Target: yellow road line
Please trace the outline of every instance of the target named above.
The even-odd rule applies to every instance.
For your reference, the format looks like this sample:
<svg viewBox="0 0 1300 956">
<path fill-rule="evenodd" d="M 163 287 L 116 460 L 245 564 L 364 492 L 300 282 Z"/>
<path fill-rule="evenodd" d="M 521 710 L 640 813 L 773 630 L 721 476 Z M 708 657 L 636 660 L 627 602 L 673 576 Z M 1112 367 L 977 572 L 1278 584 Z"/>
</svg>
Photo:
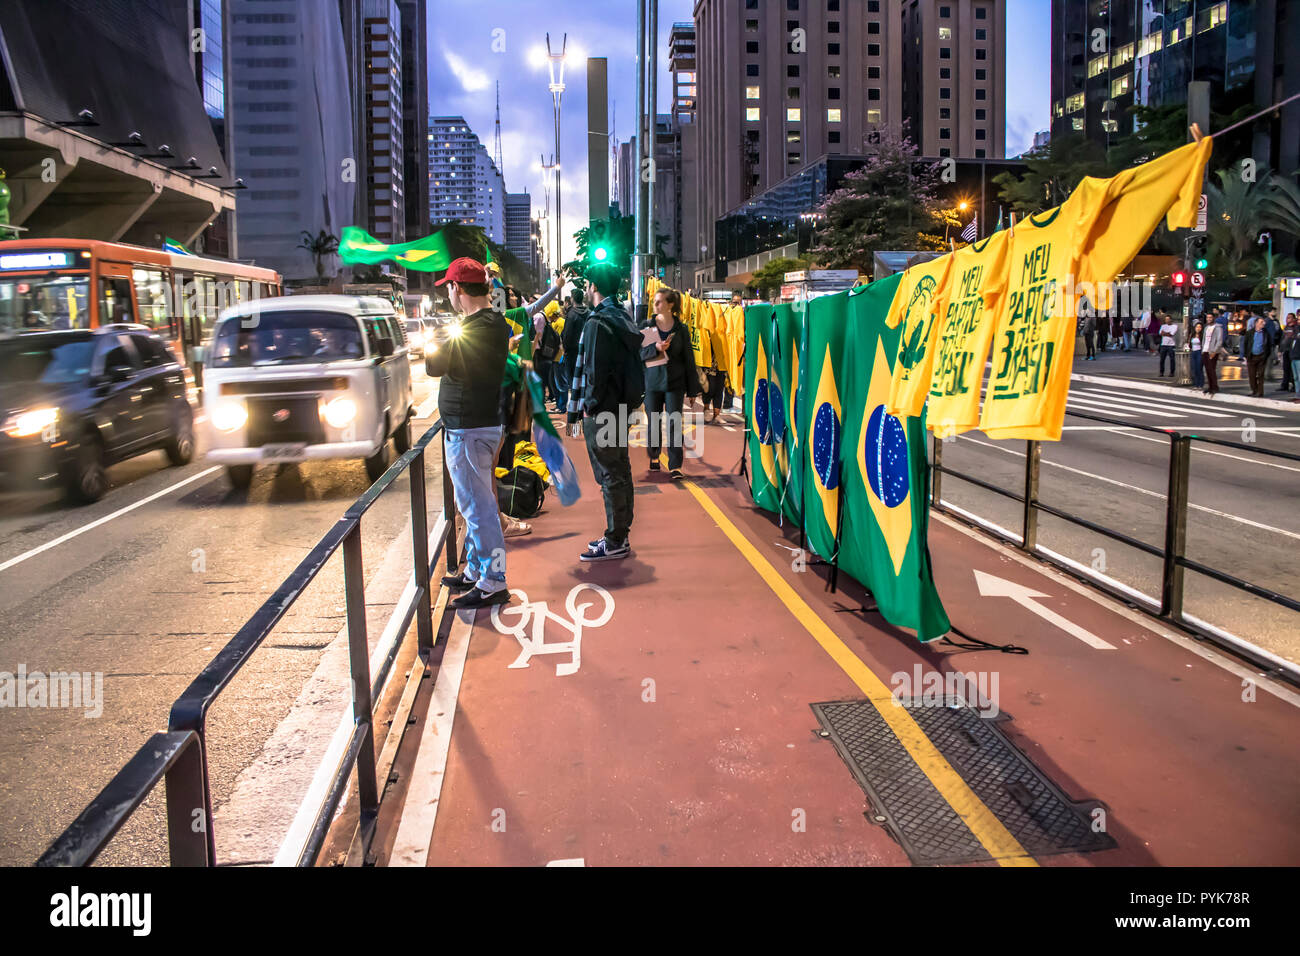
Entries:
<svg viewBox="0 0 1300 956">
<path fill-rule="evenodd" d="M 1038 866 L 1036 862 L 946 760 L 905 708 L 896 705 L 890 689 L 842 641 L 707 495 L 691 481 L 682 482 L 775 594 L 836 663 L 864 693 L 929 780 L 994 859 L 1002 866 Z"/>
</svg>

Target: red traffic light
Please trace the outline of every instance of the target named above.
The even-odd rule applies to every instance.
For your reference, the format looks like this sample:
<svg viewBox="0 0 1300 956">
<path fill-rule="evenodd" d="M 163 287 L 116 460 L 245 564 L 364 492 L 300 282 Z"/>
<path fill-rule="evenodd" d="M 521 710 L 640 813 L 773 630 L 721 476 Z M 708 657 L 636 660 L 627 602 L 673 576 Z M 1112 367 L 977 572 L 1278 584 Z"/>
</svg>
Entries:
<svg viewBox="0 0 1300 956">
<path fill-rule="evenodd" d="M 1180 272 L 1174 272 L 1171 277 L 1172 284 L 1176 286 L 1180 286 L 1185 284 L 1187 280 L 1187 274 L 1184 272 L 1178 271 Z"/>
</svg>

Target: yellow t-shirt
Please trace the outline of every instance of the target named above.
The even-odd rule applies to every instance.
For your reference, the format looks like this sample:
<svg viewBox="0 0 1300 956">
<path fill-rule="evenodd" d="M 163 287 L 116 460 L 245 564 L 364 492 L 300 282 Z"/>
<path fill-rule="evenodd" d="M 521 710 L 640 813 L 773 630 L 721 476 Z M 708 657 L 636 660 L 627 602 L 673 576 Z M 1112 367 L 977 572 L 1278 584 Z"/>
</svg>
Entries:
<svg viewBox="0 0 1300 956">
<path fill-rule="evenodd" d="M 953 257 L 949 254 L 907 269 L 900 282 L 885 323 L 890 328 L 903 324 L 887 407 L 889 414 L 899 417 L 913 417 L 920 414 L 926 401 L 935 351 L 934 345 L 942 299 Z"/>
<path fill-rule="evenodd" d="M 930 381 L 927 417 L 928 427 L 940 438 L 956 435 L 978 426 L 980 419 L 980 395 L 995 319 L 995 311 L 1007 284 L 1007 256 L 1010 249 L 1010 234 L 1005 230 L 955 251 L 946 289 L 942 291 L 942 314 L 939 326 L 939 338 Z"/>
<path fill-rule="evenodd" d="M 1130 262 L 1166 213 L 1170 229 L 1194 226 L 1205 166 L 1213 144 L 1207 137 L 1103 181 L 1088 176 L 1061 206 L 1016 225 L 1012 231 L 1007 288 L 998 305 L 993 350 L 993 366 L 980 426 L 992 438 L 1060 440 L 1072 365 L 1077 297 L 1100 283 L 1109 283 Z"/>
</svg>

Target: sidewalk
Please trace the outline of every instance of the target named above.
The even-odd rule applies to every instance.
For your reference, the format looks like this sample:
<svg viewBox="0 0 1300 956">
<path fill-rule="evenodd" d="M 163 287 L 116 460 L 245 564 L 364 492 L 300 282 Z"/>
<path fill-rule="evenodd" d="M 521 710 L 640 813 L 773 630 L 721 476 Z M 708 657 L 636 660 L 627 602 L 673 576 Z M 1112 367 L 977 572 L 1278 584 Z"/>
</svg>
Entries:
<svg viewBox="0 0 1300 956">
<path fill-rule="evenodd" d="M 1086 361 L 1082 353 L 1074 356 L 1072 380 L 1086 382 L 1101 382 L 1117 379 L 1140 384 L 1141 390 L 1209 399 L 1201 390 L 1192 385 L 1176 386 L 1171 378 L 1159 376 L 1159 354 L 1149 354 L 1144 350 L 1112 351 L 1108 348 L 1104 353 L 1098 353 L 1097 361 Z M 1292 408 L 1300 397 L 1294 393 L 1279 393 L 1282 372 L 1280 366 L 1271 369 L 1276 378 L 1264 381 L 1264 398 L 1251 397 L 1245 362 L 1234 357 L 1220 362 L 1218 372 L 1220 391 L 1213 401 L 1267 408 Z"/>
<path fill-rule="evenodd" d="M 939 588 L 955 625 L 976 639 L 1028 648 L 1024 657 L 917 640 L 861 607 L 869 596 L 845 577 L 835 595 L 826 590 L 826 566 L 796 569 L 797 530 L 754 508 L 743 481 L 729 476 L 742 448 L 743 427 L 729 414 L 730 428 L 702 426 L 705 458 L 686 460 L 687 483 L 647 472 L 644 449 L 632 449 L 637 505 L 629 560 L 584 566 L 576 556 L 603 528 L 603 510 L 581 442 L 567 442 L 583 482 L 583 499 L 566 510 L 550 499 L 531 536 L 509 541 L 509 579 L 517 600 L 497 614 L 463 612 L 451 622 L 436 680 L 424 682 L 376 841 L 380 864 L 479 865 L 908 865 L 914 858 L 890 833 L 905 832 L 915 849 L 924 839 L 966 841 L 985 865 L 1283 864 L 1300 861 L 1300 826 L 1293 809 L 1300 782 L 1300 695 L 1260 682 L 1257 703 L 1242 705 L 1243 668 L 1160 635 L 1138 616 L 1022 562 L 955 525 L 935 519 L 929 534 Z M 986 753 L 970 734 L 941 737 L 929 727 L 948 707 L 895 708 L 889 694 L 899 675 L 959 671 L 997 675 L 991 696 L 1002 712 L 995 724 L 1069 799 L 1103 807 L 1105 850 L 1034 855 L 1022 825 L 1041 810 L 1041 799 L 1004 781 L 992 792 L 972 781 Z M 885 815 L 868 798 L 810 705 L 854 700 L 888 724 L 872 774 L 888 764 L 922 804 Z M 995 577 L 1071 624 L 1065 631 L 1019 600 L 985 595 L 973 570 Z M 1084 642 L 1079 633 L 1098 637 L 1108 650 Z"/>
</svg>

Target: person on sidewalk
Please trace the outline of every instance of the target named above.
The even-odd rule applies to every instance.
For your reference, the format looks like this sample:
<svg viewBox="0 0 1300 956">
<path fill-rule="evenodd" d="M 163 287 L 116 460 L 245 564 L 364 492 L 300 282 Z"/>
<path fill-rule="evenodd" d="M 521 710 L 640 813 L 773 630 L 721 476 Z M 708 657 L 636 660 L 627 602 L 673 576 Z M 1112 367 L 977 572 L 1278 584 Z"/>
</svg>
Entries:
<svg viewBox="0 0 1300 956">
<path fill-rule="evenodd" d="M 1097 316 L 1096 325 L 1096 349 L 1097 353 L 1104 353 L 1107 347 L 1107 342 L 1111 327 L 1111 316 L 1107 315 Z"/>
<path fill-rule="evenodd" d="M 1246 361 L 1252 397 L 1264 397 L 1264 377 L 1271 351 L 1271 343 L 1266 321 L 1263 317 L 1256 317 L 1253 323 L 1253 327 L 1243 332 L 1241 351 L 1242 356 Z"/>
<path fill-rule="evenodd" d="M 502 315 L 491 308 L 492 287 L 484 265 L 468 257 L 453 261 L 438 286 L 446 285 L 452 308 L 463 315 L 460 334 L 449 339 L 426 363 L 430 376 L 440 377 L 439 410 L 446 432 L 446 467 L 454 488 L 456 506 L 466 522 L 466 553 L 463 571 L 442 578 L 444 586 L 463 594 L 449 603 L 458 610 L 507 603 L 505 544 L 495 487 L 494 465 L 502 439 L 501 394 L 511 332 Z"/>
<path fill-rule="evenodd" d="M 1205 334 L 1204 322 L 1198 321 L 1194 323 L 1192 335 L 1189 341 L 1190 357 L 1190 365 L 1194 387 L 1204 390 L 1204 371 L 1202 353 Z"/>
<path fill-rule="evenodd" d="M 1127 352 L 1130 350 L 1135 322 L 1131 315 L 1126 315 L 1121 321 L 1121 337 L 1122 351 Z"/>
<path fill-rule="evenodd" d="M 1090 311 L 1082 320 L 1082 329 L 1086 350 L 1085 360 L 1096 360 L 1096 337 L 1098 325 L 1098 318 Z"/>
<path fill-rule="evenodd" d="M 1217 368 L 1220 359 L 1229 355 L 1225 346 L 1226 336 L 1226 321 L 1222 315 L 1219 321 L 1211 322 L 1204 332 L 1201 353 L 1207 385 L 1202 389 L 1212 396 L 1216 395 L 1219 390 Z"/>
<path fill-rule="evenodd" d="M 1176 373 L 1175 350 L 1179 325 L 1168 320 L 1167 314 L 1165 323 L 1159 326 L 1160 343 L 1159 356 L 1159 377 L 1163 377 L 1167 357 L 1169 368 L 1169 377 L 1174 378 Z"/>
<path fill-rule="evenodd" d="M 1280 356 L 1283 374 L 1280 392 L 1296 392 L 1296 381 L 1293 370 L 1293 360 L 1297 354 L 1295 348 L 1298 330 L 1295 313 L 1289 313 L 1282 329 L 1278 351 Z"/>
<path fill-rule="evenodd" d="M 660 470 L 661 437 L 666 429 L 667 435 L 663 443 L 666 448 L 670 473 L 674 481 L 683 479 L 683 411 L 685 397 L 694 397 L 700 393 L 699 376 L 688 329 L 680 319 L 681 297 L 676 290 L 664 287 L 656 292 L 652 303 L 653 317 L 645 326 L 657 332 L 657 341 L 640 349 L 642 361 L 650 362 L 665 359 L 664 363 L 647 366 L 645 372 L 645 405 L 648 416 L 647 448 L 651 472 Z"/>
<path fill-rule="evenodd" d="M 585 304 L 584 290 L 575 287 L 571 295 L 570 304 L 563 310 L 565 325 L 561 336 L 564 370 L 564 382 L 572 383 L 575 371 L 575 365 L 581 333 L 590 314 L 590 310 Z M 566 411 L 568 395 L 562 397 L 559 410 Z"/>
<path fill-rule="evenodd" d="M 568 405 L 568 419 L 571 437 L 583 433 L 595 481 L 601 486 L 607 516 L 604 536 L 591 542 L 579 560 L 590 562 L 623 559 L 630 556 L 630 531 L 633 519 L 634 489 L 628 447 L 630 413 L 641 405 L 644 395 L 644 369 L 640 355 L 642 335 L 616 298 L 623 276 L 613 263 L 597 263 L 586 272 L 595 308 L 587 318 L 578 343 Z"/>
</svg>

